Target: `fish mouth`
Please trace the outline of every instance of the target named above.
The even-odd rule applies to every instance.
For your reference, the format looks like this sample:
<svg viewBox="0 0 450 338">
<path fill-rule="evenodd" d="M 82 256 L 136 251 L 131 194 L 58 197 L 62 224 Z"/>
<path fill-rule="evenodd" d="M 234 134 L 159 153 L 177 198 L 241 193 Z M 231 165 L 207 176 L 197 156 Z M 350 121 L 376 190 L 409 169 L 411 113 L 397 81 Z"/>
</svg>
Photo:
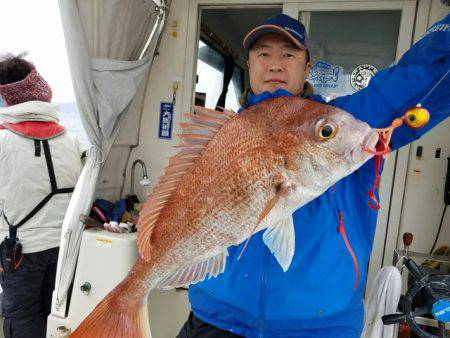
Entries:
<svg viewBox="0 0 450 338">
<path fill-rule="evenodd" d="M 359 163 L 368 159 L 373 156 L 376 151 L 375 147 L 378 142 L 379 138 L 379 134 L 375 130 L 371 130 L 365 137 L 361 143 L 351 150 L 350 154 L 350 158 L 353 163 Z"/>
</svg>

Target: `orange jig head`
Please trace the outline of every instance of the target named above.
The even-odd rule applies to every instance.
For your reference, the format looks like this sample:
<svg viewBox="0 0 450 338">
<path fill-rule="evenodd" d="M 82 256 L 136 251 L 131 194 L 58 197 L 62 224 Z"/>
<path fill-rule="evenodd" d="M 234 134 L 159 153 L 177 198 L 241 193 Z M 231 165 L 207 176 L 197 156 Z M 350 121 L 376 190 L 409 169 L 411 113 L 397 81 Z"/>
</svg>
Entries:
<svg viewBox="0 0 450 338">
<path fill-rule="evenodd" d="M 379 133 L 379 141 L 375 150 L 368 149 L 364 147 L 362 148 L 367 152 L 374 155 L 375 161 L 375 180 L 371 189 L 368 193 L 368 195 L 371 200 L 368 204 L 372 209 L 377 210 L 380 208 L 380 204 L 376 198 L 375 194 L 375 190 L 379 188 L 382 163 L 382 158 L 391 151 L 389 146 L 393 131 L 404 123 L 411 128 L 416 129 L 420 129 L 428 123 L 430 116 L 429 112 L 419 104 L 418 105 L 407 110 L 403 117 L 394 119 L 390 127 L 374 129 Z"/>
<path fill-rule="evenodd" d="M 415 129 L 419 129 L 423 127 L 429 122 L 430 116 L 428 110 L 424 108 L 419 105 L 416 106 L 407 110 L 403 117 L 405 124 L 411 128 Z"/>
<path fill-rule="evenodd" d="M 429 122 L 430 116 L 428 110 L 424 108 L 419 104 L 418 105 L 407 110 L 405 114 L 401 117 L 394 119 L 390 127 L 384 128 L 379 128 L 375 129 L 384 139 L 385 146 L 387 147 L 389 146 L 393 131 L 404 123 L 409 127 L 415 129 L 419 129 L 425 126 Z"/>
</svg>

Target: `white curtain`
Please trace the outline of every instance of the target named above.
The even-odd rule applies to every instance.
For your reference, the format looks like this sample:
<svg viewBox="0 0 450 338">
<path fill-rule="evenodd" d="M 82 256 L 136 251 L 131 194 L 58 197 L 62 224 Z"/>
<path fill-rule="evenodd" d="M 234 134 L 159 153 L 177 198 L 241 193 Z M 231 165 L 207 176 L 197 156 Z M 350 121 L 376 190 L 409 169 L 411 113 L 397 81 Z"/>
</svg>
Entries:
<svg viewBox="0 0 450 338">
<path fill-rule="evenodd" d="M 79 220 L 80 214 L 88 214 L 96 194 L 96 185 L 102 174 L 102 169 L 118 134 L 124 120 L 139 121 L 142 111 L 142 105 L 135 101 L 143 101 L 143 95 L 135 95 L 143 92 L 153 57 L 167 14 L 167 0 L 59 0 L 60 11 L 75 94 L 82 122 L 92 146 L 89 152 L 86 164 L 78 181 L 71 199 L 63 224 L 62 236 L 57 271 L 52 313 L 61 315 L 61 313 L 74 272 L 83 230 L 83 226 Z M 126 137 L 125 144 L 136 144 L 138 130 Z M 121 136 L 121 147 L 125 142 Z"/>
</svg>

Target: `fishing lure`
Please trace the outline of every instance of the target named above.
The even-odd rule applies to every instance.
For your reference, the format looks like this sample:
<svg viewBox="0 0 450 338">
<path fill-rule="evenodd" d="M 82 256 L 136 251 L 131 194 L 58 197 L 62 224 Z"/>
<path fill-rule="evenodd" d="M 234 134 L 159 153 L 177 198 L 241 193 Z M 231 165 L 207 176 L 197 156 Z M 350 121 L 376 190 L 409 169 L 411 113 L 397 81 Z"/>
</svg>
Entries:
<svg viewBox="0 0 450 338">
<path fill-rule="evenodd" d="M 409 127 L 415 129 L 419 129 L 425 126 L 429 122 L 430 116 L 429 111 L 419 104 L 407 110 L 405 114 L 401 117 L 394 119 L 390 126 L 386 128 L 381 128 L 375 129 L 379 134 L 379 140 L 375 150 L 373 150 L 366 148 L 362 145 L 363 150 L 374 155 L 375 165 L 375 179 L 372 187 L 368 194 L 371 200 L 368 205 L 373 209 L 376 210 L 380 209 L 380 204 L 375 195 L 375 190 L 379 188 L 381 176 L 381 169 L 382 161 L 391 150 L 389 146 L 392 135 L 395 129 L 405 124 Z"/>
<path fill-rule="evenodd" d="M 428 110 L 422 106 L 423 103 L 429 96 L 440 84 L 450 72 L 450 70 L 448 70 L 441 78 L 429 91 L 417 105 L 407 110 L 403 116 L 398 118 L 394 119 L 390 126 L 386 128 L 379 128 L 375 129 L 379 134 L 379 141 L 375 150 L 368 149 L 361 145 L 362 149 L 367 152 L 374 155 L 375 165 L 375 178 L 374 183 L 371 189 L 368 193 L 368 195 L 371 199 L 369 205 L 372 209 L 377 210 L 381 207 L 375 195 L 375 190 L 379 188 L 381 175 L 380 174 L 382 161 L 391 150 L 389 146 L 393 131 L 404 124 L 413 129 L 419 129 L 424 127 L 429 122 L 430 114 Z"/>
</svg>

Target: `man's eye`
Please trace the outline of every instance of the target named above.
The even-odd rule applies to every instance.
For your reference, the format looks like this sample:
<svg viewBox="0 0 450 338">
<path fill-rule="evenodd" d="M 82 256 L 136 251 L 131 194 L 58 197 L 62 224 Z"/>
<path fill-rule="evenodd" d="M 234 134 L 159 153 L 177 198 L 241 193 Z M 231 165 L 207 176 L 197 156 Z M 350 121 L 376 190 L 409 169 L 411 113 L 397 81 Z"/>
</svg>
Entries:
<svg viewBox="0 0 450 338">
<path fill-rule="evenodd" d="M 258 56 L 266 57 L 268 54 L 269 53 L 261 52 L 261 54 L 260 52 Z"/>
<path fill-rule="evenodd" d="M 285 57 L 289 57 L 287 58 L 294 57 L 294 55 L 289 53 L 285 53 L 284 56 Z"/>
</svg>

